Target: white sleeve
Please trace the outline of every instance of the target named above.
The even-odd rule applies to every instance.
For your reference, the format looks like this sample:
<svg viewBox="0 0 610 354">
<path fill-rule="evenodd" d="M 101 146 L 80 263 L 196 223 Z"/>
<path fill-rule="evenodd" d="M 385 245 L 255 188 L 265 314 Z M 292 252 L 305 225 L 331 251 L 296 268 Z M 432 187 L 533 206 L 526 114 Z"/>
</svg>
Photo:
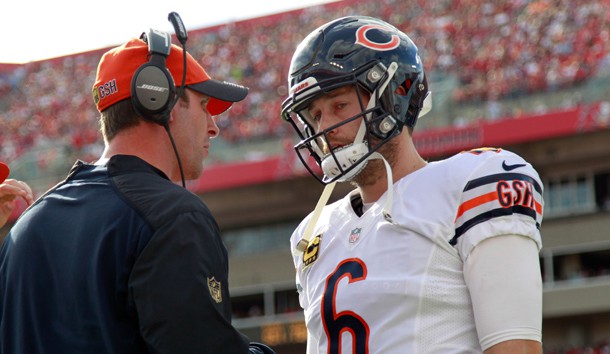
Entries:
<svg viewBox="0 0 610 354">
<path fill-rule="evenodd" d="M 319 354 L 318 347 L 319 349 L 319 344 L 316 339 L 315 340 L 308 329 L 307 334 L 308 334 L 307 339 L 307 343 L 306 354 Z"/>
<path fill-rule="evenodd" d="M 474 248 L 464 264 L 464 278 L 471 294 L 476 326 L 481 346 L 485 350 L 498 343 L 509 340 L 518 339 L 541 341 L 542 313 L 542 284 L 537 244 L 531 239 L 516 235 L 505 235 L 490 238 L 483 241 Z"/>
</svg>

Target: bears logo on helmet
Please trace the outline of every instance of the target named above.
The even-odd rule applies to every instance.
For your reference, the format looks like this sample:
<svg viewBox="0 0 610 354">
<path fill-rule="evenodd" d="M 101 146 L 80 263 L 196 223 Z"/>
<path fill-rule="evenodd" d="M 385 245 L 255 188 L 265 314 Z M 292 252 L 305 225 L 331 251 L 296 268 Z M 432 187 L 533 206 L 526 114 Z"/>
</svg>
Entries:
<svg viewBox="0 0 610 354">
<path fill-rule="evenodd" d="M 387 50 L 391 50 L 397 48 L 400 43 L 400 38 L 396 35 L 392 34 L 389 41 L 385 43 L 376 42 L 371 40 L 367 37 L 367 32 L 373 29 L 384 31 L 392 30 L 380 25 L 365 25 L 356 30 L 356 43 L 364 46 L 371 49 L 383 51 Z"/>
</svg>

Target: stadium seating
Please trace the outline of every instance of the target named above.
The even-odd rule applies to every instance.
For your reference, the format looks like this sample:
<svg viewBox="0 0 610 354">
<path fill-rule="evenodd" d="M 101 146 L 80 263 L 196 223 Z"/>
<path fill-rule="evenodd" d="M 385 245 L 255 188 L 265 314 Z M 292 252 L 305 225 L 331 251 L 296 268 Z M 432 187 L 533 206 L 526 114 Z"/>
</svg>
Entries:
<svg viewBox="0 0 610 354">
<path fill-rule="evenodd" d="M 552 92 L 584 81 L 610 66 L 610 28 L 607 3 L 600 0 L 584 0 L 570 6 L 552 6 L 547 1 L 504 1 L 494 2 L 475 0 L 443 2 L 417 1 L 417 7 L 411 2 L 393 0 L 375 1 L 350 0 L 192 31 L 187 49 L 216 77 L 241 82 L 252 89 L 247 99 L 219 119 L 223 139 L 231 144 L 281 137 L 291 134 L 279 118 L 280 105 L 286 94 L 286 76 L 291 54 L 297 44 L 309 31 L 332 18 L 353 14 L 363 14 L 381 17 L 395 24 L 411 36 L 420 48 L 426 68 L 433 82 L 446 77 L 457 77 L 457 83 L 450 93 L 452 103 L 488 102 L 543 91 Z M 97 63 L 104 49 L 91 52 L 16 66 L 4 67 L 0 72 L 0 118 L 3 128 L 0 132 L 0 160 L 14 161 L 30 150 L 38 150 L 37 167 L 44 169 L 58 157 L 88 159 L 95 158 L 101 149 L 96 112 L 91 100 L 90 93 Z M 464 125 L 463 117 L 451 117 L 438 121 Z M 504 111 L 499 116 L 512 116 L 516 112 Z"/>
</svg>

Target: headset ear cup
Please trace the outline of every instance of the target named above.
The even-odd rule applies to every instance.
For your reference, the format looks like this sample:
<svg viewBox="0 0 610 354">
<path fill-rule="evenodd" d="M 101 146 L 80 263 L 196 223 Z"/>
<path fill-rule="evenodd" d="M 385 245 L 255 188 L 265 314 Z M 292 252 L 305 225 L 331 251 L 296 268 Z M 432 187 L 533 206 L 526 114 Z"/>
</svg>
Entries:
<svg viewBox="0 0 610 354">
<path fill-rule="evenodd" d="M 167 68 L 154 64 L 152 60 L 139 67 L 132 78 L 131 87 L 131 92 L 132 100 L 135 110 L 146 119 L 162 125 L 166 124 L 169 119 L 169 108 L 175 94 L 175 88 L 172 77 Z"/>
</svg>

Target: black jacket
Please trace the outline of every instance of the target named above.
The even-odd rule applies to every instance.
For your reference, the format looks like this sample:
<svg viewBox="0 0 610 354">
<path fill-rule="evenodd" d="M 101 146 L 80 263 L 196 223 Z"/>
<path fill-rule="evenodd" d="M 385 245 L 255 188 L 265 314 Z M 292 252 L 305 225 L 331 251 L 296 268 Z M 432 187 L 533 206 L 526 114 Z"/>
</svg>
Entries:
<svg viewBox="0 0 610 354">
<path fill-rule="evenodd" d="M 63 353 L 110 353 L 248 353 L 248 340 L 231 326 L 231 309 L 228 288 L 228 258 L 216 222 L 208 208 L 197 196 L 172 182 L 159 170 L 134 156 L 113 156 L 105 167 L 77 162 L 66 180 L 50 190 L 21 216 L 8 235 L 0 251 L 0 354 Z"/>
</svg>

